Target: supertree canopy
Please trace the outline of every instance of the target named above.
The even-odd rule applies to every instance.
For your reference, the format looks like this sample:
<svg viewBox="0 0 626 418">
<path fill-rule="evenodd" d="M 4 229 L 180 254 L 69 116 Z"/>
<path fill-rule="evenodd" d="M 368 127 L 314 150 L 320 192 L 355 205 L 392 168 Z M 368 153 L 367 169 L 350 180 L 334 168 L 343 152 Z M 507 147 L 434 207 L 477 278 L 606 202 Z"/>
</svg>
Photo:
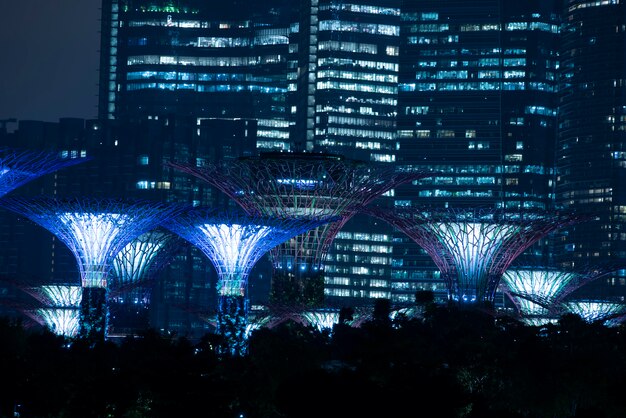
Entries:
<svg viewBox="0 0 626 418">
<path fill-rule="evenodd" d="M 275 268 L 272 287 L 273 303 L 295 303 L 284 296 L 279 296 L 276 290 L 282 286 L 276 283 L 279 276 L 284 276 L 288 287 L 296 286 L 296 292 L 290 292 L 289 299 L 302 294 L 302 300 L 296 302 L 315 307 L 323 301 L 323 261 L 336 234 L 355 213 L 354 208 L 368 203 L 399 185 L 431 175 L 429 171 L 400 171 L 391 165 L 373 165 L 368 162 L 353 160 L 330 154 L 300 153 L 263 153 L 258 157 L 248 157 L 199 165 L 171 162 L 166 164 L 192 175 L 222 191 L 241 206 L 249 214 L 259 214 L 278 217 L 303 218 L 326 216 L 338 216 L 337 220 L 312 229 L 277 246 L 270 252 Z"/>
<path fill-rule="evenodd" d="M 594 322 L 601 321 L 607 325 L 613 325 L 612 320 L 622 317 L 626 312 L 626 304 L 622 302 L 614 302 L 602 300 L 574 300 L 563 302 L 562 306 L 564 313 L 573 313 L 579 316 L 588 322 Z"/>
<path fill-rule="evenodd" d="M 161 228 L 155 228 L 138 236 L 126 245 L 113 259 L 112 281 L 109 287 L 113 294 L 120 296 L 139 287 L 150 284 L 155 276 L 165 267 L 172 257 L 182 246 L 181 237 Z"/>
<path fill-rule="evenodd" d="M 77 261 L 83 293 L 81 304 L 81 336 L 91 339 L 100 339 L 106 337 L 107 318 L 106 303 L 107 279 L 115 256 L 133 239 L 156 226 L 161 221 L 178 212 L 182 207 L 157 202 L 139 201 L 125 201 L 109 199 L 78 198 L 64 200 L 48 197 L 24 198 L 12 197 L 0 200 L 0 205 L 26 217 L 51 232 L 68 247 Z"/>
<path fill-rule="evenodd" d="M 115 256 L 109 282 L 108 301 L 111 320 L 111 333 L 123 333 L 129 329 L 145 328 L 149 327 L 148 311 L 151 299 L 153 285 L 158 274 L 171 260 L 175 254 L 188 244 L 178 236 L 162 228 L 154 228 L 138 236 L 129 243 Z"/>
<path fill-rule="evenodd" d="M 24 290 L 39 301 L 40 307 L 28 310 L 26 313 L 37 322 L 45 326 L 57 335 L 62 335 L 68 337 L 75 337 L 79 329 L 79 321 L 80 305 L 82 294 L 82 290 L 81 286 L 64 285 L 45 285 Z"/>
<path fill-rule="evenodd" d="M 479 301 L 492 302 L 495 291 L 503 273 L 522 252 L 540 239 L 558 228 L 586 219 L 586 217 L 565 214 L 531 213 L 511 213 L 494 209 L 447 209 L 428 212 L 409 207 L 386 210 L 382 208 L 364 208 L 363 211 L 388 222 L 404 233 L 424 249 L 431 257 L 440 270 L 447 284 L 450 299 L 462 303 L 471 303 Z"/>
<path fill-rule="evenodd" d="M 169 219 L 161 225 L 185 239 L 202 251 L 215 267 L 218 277 L 218 314 L 217 327 L 218 333 L 225 337 L 230 354 L 242 354 L 245 350 L 246 321 L 248 309 L 247 294 L 247 281 L 250 270 L 265 253 L 278 244 L 309 229 L 334 219 L 321 217 L 308 219 L 274 218 L 257 215 L 250 215 L 234 211 L 223 213 L 207 208 L 195 208 Z"/>
<path fill-rule="evenodd" d="M 581 286 L 603 274 L 597 269 L 586 272 L 580 272 L 538 267 L 518 268 L 510 268 L 502 275 L 503 291 L 514 301 L 524 321 L 534 324 L 555 319 L 558 314 L 559 302 Z"/>
<path fill-rule="evenodd" d="M 75 158 L 66 158 L 59 153 L 47 151 L 21 150 L 14 149 L 7 147 L 0 147 L 0 198 L 17 188 L 34 179 L 58 170 L 84 162 L 91 159 L 87 157 Z"/>
</svg>

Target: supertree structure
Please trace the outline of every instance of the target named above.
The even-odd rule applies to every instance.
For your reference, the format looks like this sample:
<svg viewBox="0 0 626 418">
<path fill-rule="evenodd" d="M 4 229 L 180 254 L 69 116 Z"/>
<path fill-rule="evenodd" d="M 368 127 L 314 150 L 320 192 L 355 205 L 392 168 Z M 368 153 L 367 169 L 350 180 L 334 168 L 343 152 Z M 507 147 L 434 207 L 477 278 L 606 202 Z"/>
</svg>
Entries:
<svg viewBox="0 0 626 418">
<path fill-rule="evenodd" d="M 330 154 L 300 153 L 262 153 L 257 157 L 248 157 L 199 165 L 171 162 L 165 164 L 196 177 L 220 190 L 241 206 L 247 213 L 287 218 L 307 218 L 323 216 L 338 216 L 337 220 L 310 230 L 279 245 L 270 252 L 274 267 L 272 286 L 272 301 L 273 305 L 299 303 L 306 306 L 319 306 L 324 300 L 323 263 L 330 246 L 337 233 L 354 214 L 356 206 L 365 205 L 397 186 L 433 174 L 427 171 L 407 170 L 401 171 L 390 165 L 377 165 Z"/>
<path fill-rule="evenodd" d="M 0 147 L 0 197 L 5 195 L 28 182 L 49 173 L 90 160 L 88 157 L 76 158 L 65 158 L 60 153 L 48 151 L 22 150 L 5 147 Z"/>
<path fill-rule="evenodd" d="M 338 323 L 339 319 L 339 309 L 318 309 L 314 310 L 307 310 L 301 313 L 302 318 L 304 319 L 305 323 L 316 328 L 319 332 L 328 331 L 332 332 L 334 325 Z"/>
<path fill-rule="evenodd" d="M 185 246 L 186 242 L 176 235 L 163 228 L 157 227 L 141 234 L 126 245 L 113 259 L 113 268 L 110 275 L 109 294 L 108 300 L 111 319 L 112 331 L 119 333 L 120 329 L 127 328 L 148 327 L 147 318 L 154 280 L 158 274 L 171 260 L 176 253 Z"/>
<path fill-rule="evenodd" d="M 44 325 L 56 334 L 71 338 L 77 335 L 79 328 L 79 322 L 80 304 L 82 296 L 82 287 L 69 285 L 45 285 L 25 290 L 30 294 L 37 299 L 41 306 L 27 311 L 28 315 L 40 324 Z"/>
<path fill-rule="evenodd" d="M 428 253 L 440 270 L 448 288 L 449 299 L 461 303 L 492 302 L 497 287 L 503 273 L 520 254 L 533 244 L 558 228 L 588 219 L 587 217 L 570 214 L 529 212 L 521 213 L 511 213 L 495 209 L 485 208 L 465 209 L 461 208 L 425 211 L 413 207 L 389 209 L 369 207 L 361 210 L 386 221 L 404 233 Z"/>
<path fill-rule="evenodd" d="M 557 319 L 560 302 L 574 291 L 583 285 L 601 276 L 604 273 L 596 268 L 578 272 L 546 267 L 517 267 L 510 268 L 503 273 L 502 280 L 502 289 L 515 304 L 521 316 L 522 321 L 531 325 L 541 325 L 547 322 L 552 322 Z"/>
<path fill-rule="evenodd" d="M 11 197 L 0 200 L 0 205 L 28 218 L 49 231 L 65 244 L 74 256 L 77 262 L 82 287 L 80 336 L 91 341 L 97 341 L 106 338 L 107 326 L 107 307 L 106 303 L 109 273 L 115 256 L 133 239 L 156 226 L 161 221 L 178 212 L 182 207 L 158 202 L 87 198 L 59 199 L 42 196 L 34 198 Z"/>
<path fill-rule="evenodd" d="M 623 317 L 626 312 L 626 304 L 622 302 L 616 302 L 603 300 L 585 299 L 579 300 L 571 300 L 562 302 L 562 313 L 572 313 L 578 315 L 587 322 L 601 322 L 608 326 L 613 326 L 617 324 Z"/>
<path fill-rule="evenodd" d="M 227 345 L 226 351 L 235 356 L 246 352 L 246 322 L 248 309 L 247 285 L 249 272 L 259 259 L 273 247 L 286 240 L 307 230 L 335 219 L 321 217 L 308 219 L 282 218 L 275 218 L 258 215 L 249 215 L 238 211 L 220 212 L 210 208 L 198 207 L 168 219 L 162 225 L 188 241 L 199 249 L 211 262 L 217 271 L 218 281 L 217 285 L 218 301 L 217 333 L 224 337 Z"/>
</svg>

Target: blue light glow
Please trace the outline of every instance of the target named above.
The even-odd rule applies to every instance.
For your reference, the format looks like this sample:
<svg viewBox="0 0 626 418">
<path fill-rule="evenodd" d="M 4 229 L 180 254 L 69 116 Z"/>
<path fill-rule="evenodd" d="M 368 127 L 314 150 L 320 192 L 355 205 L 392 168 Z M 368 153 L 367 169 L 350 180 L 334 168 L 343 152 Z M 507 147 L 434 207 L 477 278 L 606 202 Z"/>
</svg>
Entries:
<svg viewBox="0 0 626 418">
<path fill-rule="evenodd" d="M 111 256 L 122 227 L 131 220 L 130 216 L 117 213 L 96 213 L 62 212 L 57 214 L 58 220 L 65 225 L 71 238 L 69 245 L 70 249 L 81 261 L 79 265 L 83 287 L 107 287 L 107 277 L 110 266 Z"/>
<path fill-rule="evenodd" d="M 438 238 L 445 248 L 451 258 L 456 271 L 452 279 L 458 290 L 453 296 L 460 298 L 465 302 L 475 302 L 477 295 L 482 295 L 488 286 L 488 274 L 498 252 L 502 249 L 505 242 L 521 230 L 518 226 L 502 224 L 469 222 L 445 222 L 439 223 L 426 224 Z"/>
<path fill-rule="evenodd" d="M 317 330 L 321 332 L 325 330 L 332 331 L 334 325 L 338 323 L 339 317 L 339 311 L 304 311 L 301 315 L 310 325 L 314 326 Z"/>
<path fill-rule="evenodd" d="M 157 256 L 164 247 L 170 235 L 157 231 L 150 231 L 141 235 L 131 242 L 126 245 L 116 256 L 113 261 L 113 272 L 117 287 L 139 282 L 139 281 L 148 277 L 150 269 L 154 264 Z"/>
<path fill-rule="evenodd" d="M 572 301 L 564 303 L 564 307 L 567 312 L 577 314 L 587 322 L 606 321 L 612 318 L 620 315 L 626 313 L 626 304 L 622 303 L 590 300 L 582 300 L 578 301 Z"/>
<path fill-rule="evenodd" d="M 42 318 L 48 328 L 56 334 L 68 337 L 75 337 L 79 330 L 80 319 L 79 309 L 77 308 L 70 309 L 66 308 L 43 308 L 37 310 L 38 315 Z"/>
</svg>

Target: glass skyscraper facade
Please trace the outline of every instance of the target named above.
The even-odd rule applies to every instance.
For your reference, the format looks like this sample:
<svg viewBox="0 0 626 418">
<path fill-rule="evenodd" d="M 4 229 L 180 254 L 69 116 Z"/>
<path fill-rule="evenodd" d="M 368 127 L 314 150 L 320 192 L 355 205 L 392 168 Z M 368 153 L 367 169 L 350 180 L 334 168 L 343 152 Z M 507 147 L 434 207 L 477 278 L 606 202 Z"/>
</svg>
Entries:
<svg viewBox="0 0 626 418">
<path fill-rule="evenodd" d="M 402 12 L 402 43 L 400 51 L 400 74 L 398 114 L 399 165 L 434 169 L 438 174 L 410 186 L 398 187 L 394 205 L 426 207 L 495 207 L 513 211 L 533 209 L 550 210 L 553 204 L 555 142 L 560 9 L 558 1 L 509 2 L 496 0 L 464 1 L 424 1 L 405 2 Z M 417 288 L 445 292 L 438 270 L 425 252 L 402 235 L 396 235 L 393 278 L 400 299 L 410 299 Z M 546 253 L 540 243 L 528 253 L 540 260 Z"/>
<path fill-rule="evenodd" d="M 102 155 L 94 172 L 89 184 L 105 181 L 96 191 L 77 184 L 67 189 L 226 207 L 234 204 L 213 188 L 162 165 L 165 160 L 212 161 L 281 150 L 336 153 L 370 163 L 433 170 L 435 175 L 396 188 L 374 201 L 376 205 L 425 208 L 490 207 L 513 211 L 574 209 L 598 214 L 600 221 L 568 228 L 530 248 L 520 259 L 536 265 L 556 263 L 569 266 L 608 261 L 618 266 L 626 256 L 624 225 L 626 210 L 621 183 L 624 167 L 625 85 L 624 4 L 618 0 L 558 0 L 513 2 L 505 0 L 368 0 L 350 1 L 318 0 L 254 2 L 245 0 L 209 4 L 199 0 L 103 0 L 99 106 L 99 120 L 89 124 L 84 139 L 88 152 Z M 332 303 L 355 304 L 384 296 L 396 303 L 413 302 L 415 291 L 429 288 L 445 299 L 446 287 L 430 257 L 409 238 L 380 221 L 360 214 L 349 221 L 336 237 L 325 262 L 325 295 Z M 199 333 L 206 329 L 206 313 L 195 310 L 216 298 L 206 276 L 214 273 L 201 253 L 187 248 L 164 272 L 154 292 L 155 326 L 183 333 Z M 626 273 L 620 271 L 579 291 L 616 295 L 624 294 Z M 249 284 L 261 293 L 268 293 L 270 263 L 263 259 Z"/>
<path fill-rule="evenodd" d="M 567 229 L 559 238 L 557 252 L 561 264 L 574 267 L 609 264 L 616 269 L 612 274 L 591 283 L 578 291 L 597 297 L 626 297 L 626 272 L 624 265 L 626 254 L 626 103 L 626 3 L 617 0 L 595 1 L 567 0 L 565 4 L 560 55 L 561 61 L 559 102 L 557 162 L 558 176 L 556 199 L 560 207 L 593 213 L 599 220 Z"/>
</svg>

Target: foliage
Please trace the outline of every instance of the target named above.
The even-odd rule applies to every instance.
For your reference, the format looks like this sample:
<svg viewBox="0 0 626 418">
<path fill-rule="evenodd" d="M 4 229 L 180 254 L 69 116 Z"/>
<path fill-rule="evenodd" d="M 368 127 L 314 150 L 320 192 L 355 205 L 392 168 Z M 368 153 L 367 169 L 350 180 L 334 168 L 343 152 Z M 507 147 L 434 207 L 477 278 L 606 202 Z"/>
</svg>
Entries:
<svg viewBox="0 0 626 418">
<path fill-rule="evenodd" d="M 626 382 L 626 338 L 624 330 L 587 322 L 569 313 L 558 323 L 535 328 L 507 317 L 499 318 L 490 311 L 449 306 L 430 306 L 427 316 L 388 318 L 389 305 L 379 301 L 377 314 L 357 328 L 344 319 L 330 332 L 318 332 L 316 328 L 287 320 L 272 328 L 261 328 L 250 335 L 248 353 L 240 356 L 219 356 L 220 337 L 210 333 L 197 342 L 151 330 L 116 343 L 68 340 L 44 330 L 25 329 L 21 323 L 0 318 L 0 364 L 6 384 L 0 398 L 0 417 L 11 417 L 19 404 L 20 417 L 151 417 L 200 416 L 258 418 L 300 418 L 326 416 L 405 416 L 407 411 L 416 416 L 428 416 L 434 408 L 437 417 L 486 418 L 490 417 L 535 418 L 626 417 L 626 402 L 620 390 Z M 345 308 L 343 317 L 348 319 L 351 308 Z"/>
</svg>

